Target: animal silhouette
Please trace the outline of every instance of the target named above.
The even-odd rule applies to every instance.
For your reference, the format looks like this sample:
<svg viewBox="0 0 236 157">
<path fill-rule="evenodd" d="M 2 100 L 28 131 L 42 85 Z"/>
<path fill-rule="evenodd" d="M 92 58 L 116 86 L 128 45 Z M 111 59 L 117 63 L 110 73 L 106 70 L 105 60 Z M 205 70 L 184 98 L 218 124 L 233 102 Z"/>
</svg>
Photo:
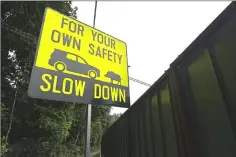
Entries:
<svg viewBox="0 0 236 157">
<path fill-rule="evenodd" d="M 114 80 L 118 82 L 116 83 L 119 85 L 121 85 L 121 79 L 120 75 L 117 74 L 111 71 L 108 71 L 105 75 L 105 77 L 107 77 L 111 79 L 111 83 L 113 83 Z"/>
</svg>

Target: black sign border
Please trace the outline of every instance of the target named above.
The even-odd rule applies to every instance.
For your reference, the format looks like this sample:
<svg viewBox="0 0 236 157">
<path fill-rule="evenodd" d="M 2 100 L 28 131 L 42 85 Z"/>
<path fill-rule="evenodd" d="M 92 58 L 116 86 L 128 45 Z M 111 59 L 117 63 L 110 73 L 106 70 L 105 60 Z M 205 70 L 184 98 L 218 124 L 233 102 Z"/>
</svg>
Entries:
<svg viewBox="0 0 236 157">
<path fill-rule="evenodd" d="M 128 85 L 128 89 L 129 95 L 130 97 L 130 88 L 129 77 L 128 60 L 127 50 L 127 46 L 126 42 L 123 41 L 113 36 L 102 31 L 90 26 L 89 25 L 82 22 L 76 19 L 73 19 L 73 18 L 63 14 L 60 12 L 52 8 L 48 7 L 45 8 L 45 9 L 43 18 L 40 30 L 40 34 L 38 40 L 36 51 L 34 59 L 33 67 L 31 72 L 31 76 L 30 80 L 29 87 L 31 87 L 31 81 L 32 83 L 31 79 L 34 72 L 35 74 L 36 59 L 37 61 L 38 52 L 42 37 L 42 35 L 44 27 L 45 18 L 48 10 L 50 9 L 54 11 L 55 12 L 56 12 L 61 15 L 71 19 L 84 25 L 90 28 L 100 32 L 113 38 L 124 43 L 126 47 L 125 49 L 126 51 L 127 68 Z M 129 105 L 129 107 L 118 106 L 124 108 L 129 108 L 131 106 L 130 99 L 129 102 L 127 102 Z M 117 107 L 117 105 L 113 105 L 112 103 L 111 105 L 103 104 L 106 106 L 112 106 Z M 99 105 L 97 104 L 91 104 L 94 105 Z M 65 102 L 69 102 L 71 101 L 67 101 Z M 27 94 L 30 95 L 29 93 Z M 57 101 L 59 100 L 54 100 Z M 28 91 L 29 92 L 29 88 Z M 88 104 L 90 104 L 89 102 Z"/>
</svg>

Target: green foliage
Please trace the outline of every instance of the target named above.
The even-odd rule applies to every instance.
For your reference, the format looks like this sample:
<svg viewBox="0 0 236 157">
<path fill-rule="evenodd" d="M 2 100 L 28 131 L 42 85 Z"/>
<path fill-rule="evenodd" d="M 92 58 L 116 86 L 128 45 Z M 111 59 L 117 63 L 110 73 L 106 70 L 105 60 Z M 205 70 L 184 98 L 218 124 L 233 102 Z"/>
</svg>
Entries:
<svg viewBox="0 0 236 157">
<path fill-rule="evenodd" d="M 41 100 L 29 98 L 27 95 L 28 86 L 33 63 L 34 55 L 36 48 L 35 43 L 2 27 L 1 36 L 2 75 L 1 84 L 1 95 L 2 99 L 1 110 L 1 117 L 2 123 L 1 128 L 2 132 L 1 149 L 2 156 L 7 157 L 23 157 L 27 156 L 40 157 L 72 157 L 83 156 L 85 144 L 86 104 L 81 104 Z M 1 22 L 37 37 L 39 36 L 44 11 L 46 7 L 50 7 L 76 19 L 76 14 L 77 8 L 71 8 L 71 1 L 40 1 L 36 2 L 18 1 L 3 1 L 1 10 L 2 14 Z M 104 131 L 110 124 L 110 107 L 100 106 L 92 106 L 92 113 L 91 136 L 91 144 L 92 150 L 99 150 L 101 137 Z M 13 113 L 13 117 L 11 119 L 11 113 Z M 6 136 L 9 131 L 8 139 Z M 10 125 L 10 120 L 13 123 Z M 15 104 L 13 109 L 14 102 Z"/>
<path fill-rule="evenodd" d="M 111 125 L 122 115 L 120 114 L 113 114 L 110 119 L 110 125 Z"/>
<path fill-rule="evenodd" d="M 8 152 L 8 148 L 7 147 L 8 143 L 6 137 L 4 136 L 2 137 L 1 138 L 1 154 L 4 154 Z"/>
<path fill-rule="evenodd" d="M 92 153 L 92 157 L 100 157 L 100 151 L 95 151 L 97 152 Z"/>
</svg>

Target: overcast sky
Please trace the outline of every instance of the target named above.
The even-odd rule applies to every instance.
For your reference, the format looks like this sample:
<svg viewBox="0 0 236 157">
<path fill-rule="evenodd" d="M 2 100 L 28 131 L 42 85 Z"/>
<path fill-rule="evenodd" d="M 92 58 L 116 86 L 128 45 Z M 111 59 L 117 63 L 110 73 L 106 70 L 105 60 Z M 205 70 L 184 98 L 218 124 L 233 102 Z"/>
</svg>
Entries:
<svg viewBox="0 0 236 157">
<path fill-rule="evenodd" d="M 182 1 L 176 2 L 150 1 L 146 2 L 142 1 L 131 1 L 127 2 L 123 1 L 110 2 L 106 1 L 98 1 L 97 9 L 96 28 L 113 36 L 126 42 L 127 44 L 128 61 L 131 68 L 129 68 L 129 76 L 143 81 L 152 84 L 159 78 L 179 54 L 181 54 L 183 51 L 230 3 L 230 1 L 222 2 L 217 1 L 201 2 L 203 1 L 189 2 Z M 74 1 L 73 6 L 78 6 L 78 20 L 92 26 L 95 2 L 91 1 L 88 2 Z M 130 81 L 130 90 L 131 104 L 133 104 L 149 87 Z M 113 107 L 111 114 L 116 113 L 123 113 L 126 109 L 123 108 Z"/>
</svg>

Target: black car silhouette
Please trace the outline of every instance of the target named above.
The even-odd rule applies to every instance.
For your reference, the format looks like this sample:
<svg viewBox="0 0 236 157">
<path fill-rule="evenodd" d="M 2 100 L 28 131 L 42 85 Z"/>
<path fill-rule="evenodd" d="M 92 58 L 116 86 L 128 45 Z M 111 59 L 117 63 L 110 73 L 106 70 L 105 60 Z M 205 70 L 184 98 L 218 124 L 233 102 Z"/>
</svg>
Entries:
<svg viewBox="0 0 236 157">
<path fill-rule="evenodd" d="M 117 74 L 111 71 L 108 71 L 105 75 L 105 77 L 107 77 L 111 79 L 111 83 L 113 83 L 114 80 L 118 82 L 116 83 L 119 85 L 121 85 L 121 79 L 120 75 Z"/>
<path fill-rule="evenodd" d="M 72 53 L 63 51 L 61 50 L 55 49 L 53 53 L 51 55 L 49 62 L 50 65 L 55 67 L 55 69 L 62 72 L 66 70 L 77 73 L 82 74 L 88 75 L 91 78 L 95 78 L 100 76 L 100 70 L 90 65 L 81 57 Z"/>
</svg>

